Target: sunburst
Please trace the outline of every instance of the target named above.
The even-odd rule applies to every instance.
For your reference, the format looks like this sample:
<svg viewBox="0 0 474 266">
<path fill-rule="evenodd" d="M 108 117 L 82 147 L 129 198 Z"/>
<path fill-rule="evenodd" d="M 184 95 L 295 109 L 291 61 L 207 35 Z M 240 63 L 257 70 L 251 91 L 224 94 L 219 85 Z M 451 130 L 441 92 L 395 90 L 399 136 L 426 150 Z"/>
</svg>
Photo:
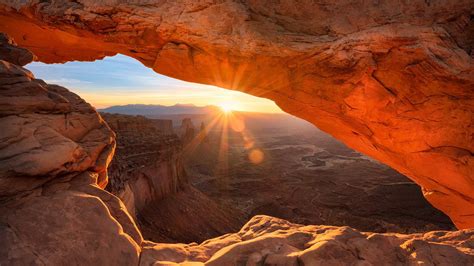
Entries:
<svg viewBox="0 0 474 266">
<path fill-rule="evenodd" d="M 222 102 L 218 104 L 218 105 L 223 112 L 227 114 L 232 112 L 233 111 L 237 110 L 239 106 L 238 107 L 238 103 L 229 101 L 225 101 L 227 102 Z"/>
</svg>

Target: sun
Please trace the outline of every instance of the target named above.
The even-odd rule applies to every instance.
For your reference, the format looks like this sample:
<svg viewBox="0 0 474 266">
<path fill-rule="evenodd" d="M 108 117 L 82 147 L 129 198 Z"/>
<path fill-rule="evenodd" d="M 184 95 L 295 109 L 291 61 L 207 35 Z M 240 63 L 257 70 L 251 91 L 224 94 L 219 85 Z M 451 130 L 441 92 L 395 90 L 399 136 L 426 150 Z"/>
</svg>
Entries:
<svg viewBox="0 0 474 266">
<path fill-rule="evenodd" d="M 237 107 L 237 103 L 233 102 L 222 102 L 218 104 L 218 105 L 224 113 L 229 113 L 236 109 Z"/>
</svg>

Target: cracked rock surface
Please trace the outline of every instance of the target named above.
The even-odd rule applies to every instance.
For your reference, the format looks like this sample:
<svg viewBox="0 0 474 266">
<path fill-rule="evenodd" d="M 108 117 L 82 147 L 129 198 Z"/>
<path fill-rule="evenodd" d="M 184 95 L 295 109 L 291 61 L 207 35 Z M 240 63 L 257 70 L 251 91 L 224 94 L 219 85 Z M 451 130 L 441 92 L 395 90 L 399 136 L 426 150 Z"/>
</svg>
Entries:
<svg viewBox="0 0 474 266">
<path fill-rule="evenodd" d="M 92 171 L 98 173 L 99 183 L 103 188 L 107 181 L 107 166 L 112 157 L 115 145 L 115 141 L 113 133 L 92 106 L 76 95 L 61 86 L 47 84 L 41 80 L 35 79 L 32 73 L 14 63 L 21 62 L 26 57 L 33 59 L 32 54 L 26 50 L 18 54 L 18 58 L 11 58 L 16 54 L 3 48 L 0 54 L 0 70 L 2 74 L 0 78 L 0 123 L 2 127 L 0 135 L 2 142 L 0 148 L 0 198 L 32 190 L 56 178 L 67 178 L 85 171 Z M 0 41 L 8 47 L 13 41 L 4 35 L 0 35 Z M 21 48 L 10 49 L 20 51 Z"/>
<path fill-rule="evenodd" d="M 0 265 L 56 265 L 71 264 L 132 265 L 138 263 L 141 243 L 143 239 L 140 232 L 121 201 L 116 197 L 102 189 L 107 183 L 107 167 L 112 157 L 115 146 L 115 135 L 91 105 L 63 87 L 47 84 L 41 80 L 35 79 L 32 73 L 16 63 L 25 64 L 34 57 L 28 50 L 15 47 L 15 43 L 5 35 L 0 34 L 0 137 L 1 141 L 0 148 Z"/>
<path fill-rule="evenodd" d="M 18 58 L 11 59 L 10 53 L 5 56 L 0 53 L 0 124 L 2 128 L 2 143 L 0 149 L 0 265 L 178 265 L 262 265 L 338 265 L 351 263 L 370 264 L 397 264 L 402 265 L 427 264 L 472 265 L 474 261 L 474 230 L 438 231 L 411 235 L 363 233 L 348 227 L 320 226 L 303 226 L 267 216 L 255 216 L 238 232 L 207 240 L 200 244 L 161 244 L 144 240 L 133 219 L 120 199 L 102 189 L 107 181 L 105 173 L 114 150 L 115 136 L 99 115 L 91 106 L 67 89 L 36 80 L 30 72 L 12 62 L 19 62 Z M 2 46 L 15 44 L 3 35 L 8 44 L 1 43 Z"/>
<path fill-rule="evenodd" d="M 468 265 L 474 262 L 474 253 L 472 247 L 474 236 L 474 230 L 451 232 L 436 231 L 423 234 L 411 234 L 413 235 L 364 233 L 348 227 L 318 226 L 307 226 L 295 224 L 273 217 L 259 215 L 254 217 L 238 232 L 208 240 L 200 244 L 153 244 L 145 241 L 142 251 L 141 265 L 175 265 L 179 263 L 190 265 L 194 262 L 203 262 L 207 265 L 355 265 L 359 264 L 368 265 L 414 265 L 426 263 L 436 265 Z"/>
<path fill-rule="evenodd" d="M 474 0 L 448 1 L 373 2 L 343 1 L 229 1 L 152 1 L 23 1 L 13 0 L 0 3 L 0 30 L 11 34 L 18 43 L 34 52 L 40 61 L 51 63 L 73 60 L 93 60 L 120 53 L 133 57 L 157 72 L 184 80 L 215 85 L 270 99 L 276 102 L 284 111 L 307 120 L 353 148 L 389 165 L 422 186 L 426 198 L 435 206 L 450 216 L 458 228 L 474 228 L 474 128 L 474 66 L 473 61 L 474 29 Z M 73 145 L 62 145 L 66 149 L 74 149 Z"/>
</svg>

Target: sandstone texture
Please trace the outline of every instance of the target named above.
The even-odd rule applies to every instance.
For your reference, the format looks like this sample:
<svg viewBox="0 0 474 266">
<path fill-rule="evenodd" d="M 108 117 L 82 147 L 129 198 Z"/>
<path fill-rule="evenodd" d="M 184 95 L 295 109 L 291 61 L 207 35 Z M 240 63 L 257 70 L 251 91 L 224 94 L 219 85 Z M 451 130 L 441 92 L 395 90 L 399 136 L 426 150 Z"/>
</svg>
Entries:
<svg viewBox="0 0 474 266">
<path fill-rule="evenodd" d="M 102 116 L 107 123 L 116 134 L 117 146 L 114 158 L 108 170 L 109 176 L 109 184 L 106 189 L 116 195 L 124 202 L 128 209 L 134 217 L 136 213 L 152 202 L 163 199 L 168 195 L 179 191 L 186 182 L 186 177 L 183 169 L 180 155 L 181 153 L 181 143 L 175 135 L 170 135 L 162 134 L 150 119 L 140 116 L 133 116 L 103 113 Z"/>
<path fill-rule="evenodd" d="M 448 1 L 332 1 L 214 1 L 117 1 L 61 1 L 11 0 L 0 3 L 0 31 L 10 33 L 18 43 L 34 52 L 40 61 L 52 63 L 73 60 L 93 60 L 120 53 L 133 57 L 157 72 L 184 80 L 215 85 L 271 99 L 287 112 L 306 119 L 351 147 L 387 164 L 412 179 L 422 187 L 426 198 L 435 206 L 449 215 L 458 228 L 474 228 L 474 133 L 474 71 L 473 56 L 474 34 L 474 0 Z"/>
<path fill-rule="evenodd" d="M 67 178 L 85 171 L 97 172 L 99 185 L 103 187 L 107 184 L 107 166 L 112 157 L 115 144 L 113 133 L 100 117 L 93 107 L 80 98 L 63 87 L 47 84 L 41 80 L 37 80 L 29 71 L 15 64 L 19 62 L 25 63 L 25 58 L 33 59 L 31 52 L 17 53 L 23 49 L 16 48 L 11 51 L 1 48 L 1 61 L 0 122 L 2 126 L 1 135 L 2 142 L 0 148 L 0 198 L 28 191 L 38 187 L 56 178 Z M 9 40 L 3 34 L 0 39 Z M 10 39 L 6 45 L 12 44 Z M 16 59 L 11 59 L 17 54 Z"/>
<path fill-rule="evenodd" d="M 203 265 L 260 265 L 391 265 L 469 265 L 474 263 L 474 230 L 469 230 L 453 232 L 441 231 L 410 235 L 365 233 L 346 227 L 320 226 L 307 226 L 292 224 L 287 221 L 267 216 L 254 216 L 238 233 L 230 234 L 208 240 L 200 244 L 153 244 L 145 241 L 142 251 L 140 265 Z"/>
<path fill-rule="evenodd" d="M 16 64 L 25 64 L 34 58 L 29 51 L 14 47 L 14 42 L 5 35 L 0 35 L 0 123 L 1 127 L 0 166 L 0 265 L 58 265 L 73 264 L 132 265 L 138 263 L 141 243 L 143 239 L 140 232 L 121 201 L 116 197 L 102 189 L 107 183 L 107 167 L 113 155 L 115 144 L 115 136 L 92 106 L 63 87 L 47 84 L 41 80 L 37 80 L 29 71 Z"/>
<path fill-rule="evenodd" d="M 399 264 L 406 265 L 421 264 L 472 265 L 474 261 L 474 231 L 470 229 L 452 232 L 441 231 L 410 235 L 362 233 L 347 227 L 315 226 L 302 226 L 266 216 L 257 216 L 237 233 L 229 234 L 197 244 L 158 244 L 144 240 L 136 224 L 119 198 L 102 189 L 107 183 L 106 170 L 114 151 L 115 135 L 93 108 L 76 95 L 61 87 L 47 84 L 34 78 L 31 73 L 13 62 L 25 62 L 18 58 L 11 59 L 11 53 L 4 56 L 0 53 L 0 92 L 2 137 L 1 157 L 0 244 L 0 265 L 198 265 L 204 263 L 208 265 L 338 265 L 351 263 L 366 264 Z M 14 43 L 5 36 L 9 46 Z M 17 162 L 23 162 L 21 168 Z"/>
<path fill-rule="evenodd" d="M 106 190 L 119 197 L 126 206 L 128 211 L 138 224 L 141 231 L 146 239 L 158 242 L 185 242 L 202 241 L 225 233 L 237 231 L 245 221 L 238 215 L 214 202 L 189 184 L 182 160 L 182 141 L 174 134 L 169 134 L 172 129 L 170 123 L 163 120 L 151 119 L 140 116 L 101 113 L 101 115 L 116 134 L 117 145 L 114 157 L 108 169 L 109 177 L 109 183 Z"/>
</svg>

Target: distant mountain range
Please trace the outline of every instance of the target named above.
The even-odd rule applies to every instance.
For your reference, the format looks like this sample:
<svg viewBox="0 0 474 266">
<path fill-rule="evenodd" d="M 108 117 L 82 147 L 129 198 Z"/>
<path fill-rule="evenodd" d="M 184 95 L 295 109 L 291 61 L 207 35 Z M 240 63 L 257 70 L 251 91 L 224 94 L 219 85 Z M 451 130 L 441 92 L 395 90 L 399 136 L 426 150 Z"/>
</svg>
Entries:
<svg viewBox="0 0 474 266">
<path fill-rule="evenodd" d="M 195 125 L 199 125 L 202 123 L 208 124 L 218 115 L 223 113 L 219 107 L 210 105 L 201 107 L 190 104 L 177 104 L 172 106 L 137 104 L 128 104 L 130 105 L 114 106 L 102 109 L 98 109 L 98 112 L 123 114 L 128 115 L 140 115 L 155 119 L 168 119 L 173 121 L 173 126 L 178 128 L 184 118 L 190 118 Z M 233 111 L 234 116 L 244 120 L 247 127 L 254 130 L 258 130 L 276 128 L 288 130 L 292 130 L 296 132 L 303 129 L 308 129 L 315 130 L 315 127 L 306 121 L 284 113 L 263 113 L 251 112 Z"/>
<path fill-rule="evenodd" d="M 172 115 L 183 114 L 208 114 L 213 113 L 220 110 L 220 108 L 216 106 L 196 106 L 192 104 L 178 104 L 171 106 L 158 105 L 136 104 L 127 104 L 129 105 L 113 106 L 98 110 L 99 112 L 114 113 L 133 115 L 156 116 Z"/>
</svg>

